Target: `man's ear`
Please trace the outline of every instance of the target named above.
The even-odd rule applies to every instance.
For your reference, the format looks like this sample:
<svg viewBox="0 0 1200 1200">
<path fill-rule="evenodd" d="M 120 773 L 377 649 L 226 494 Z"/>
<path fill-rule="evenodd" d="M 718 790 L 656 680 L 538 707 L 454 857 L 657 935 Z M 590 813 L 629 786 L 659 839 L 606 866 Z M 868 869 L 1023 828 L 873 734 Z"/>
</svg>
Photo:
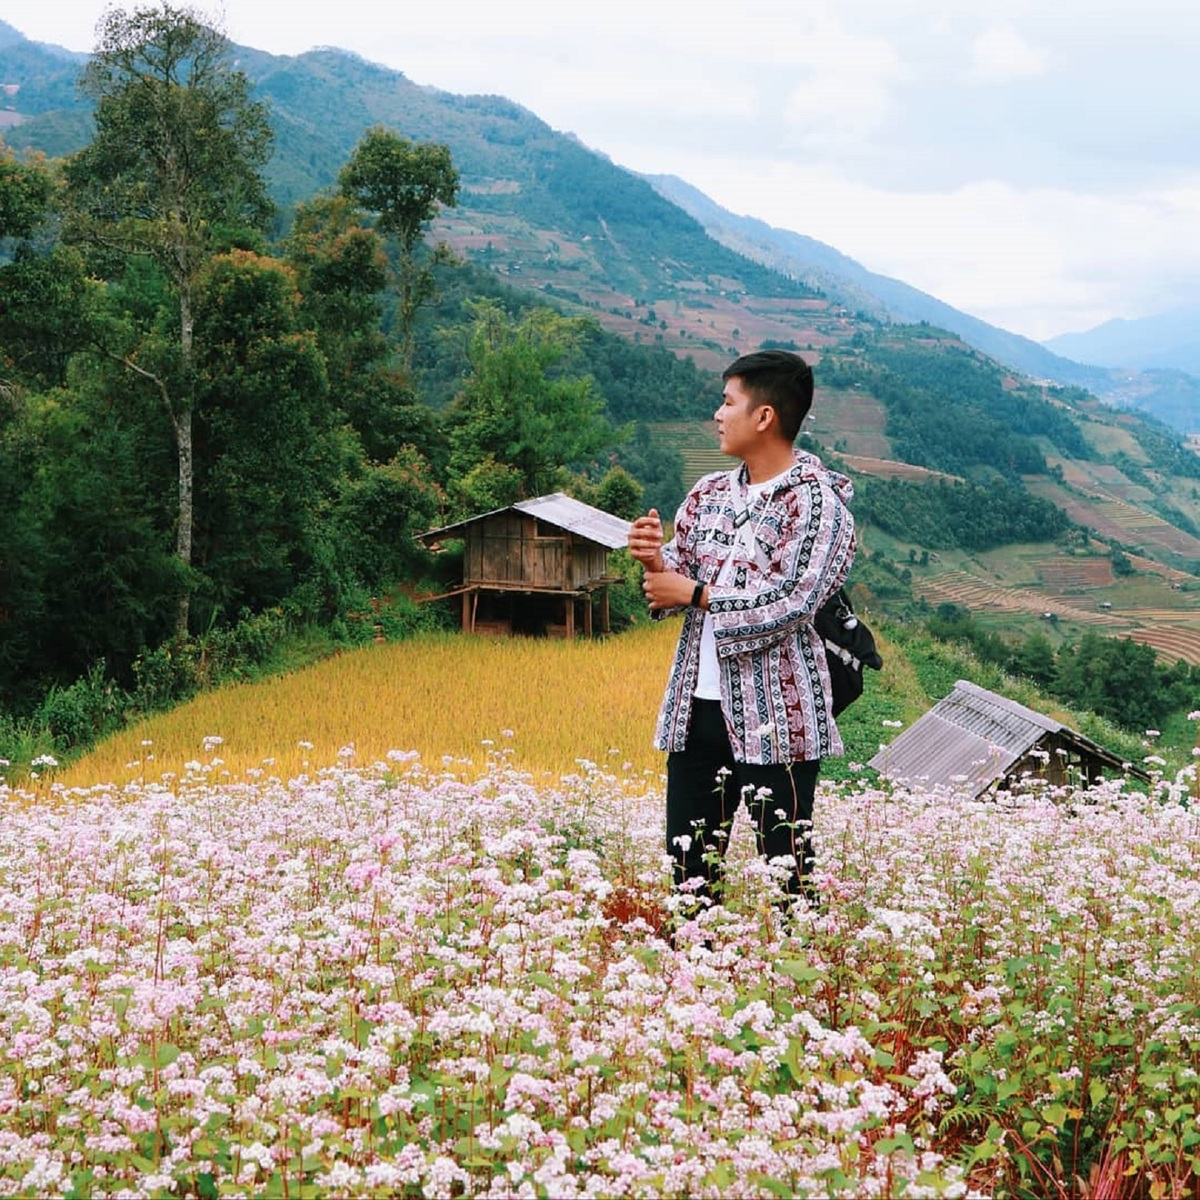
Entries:
<svg viewBox="0 0 1200 1200">
<path fill-rule="evenodd" d="M 778 414 L 772 405 L 768 404 L 761 404 L 757 410 L 759 429 L 765 432 L 771 430 L 773 426 L 777 426 L 778 422 Z"/>
</svg>

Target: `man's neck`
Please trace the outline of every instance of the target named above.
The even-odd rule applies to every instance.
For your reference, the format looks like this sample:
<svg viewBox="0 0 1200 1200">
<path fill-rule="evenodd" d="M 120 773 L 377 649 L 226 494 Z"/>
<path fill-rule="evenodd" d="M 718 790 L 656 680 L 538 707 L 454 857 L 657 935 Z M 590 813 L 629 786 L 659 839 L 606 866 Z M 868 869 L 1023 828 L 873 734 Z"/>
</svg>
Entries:
<svg viewBox="0 0 1200 1200">
<path fill-rule="evenodd" d="M 789 470 L 795 463 L 794 448 L 791 443 L 776 442 L 755 449 L 753 453 L 746 456 L 743 460 L 747 469 L 749 482 L 753 484 L 763 483 Z"/>
</svg>

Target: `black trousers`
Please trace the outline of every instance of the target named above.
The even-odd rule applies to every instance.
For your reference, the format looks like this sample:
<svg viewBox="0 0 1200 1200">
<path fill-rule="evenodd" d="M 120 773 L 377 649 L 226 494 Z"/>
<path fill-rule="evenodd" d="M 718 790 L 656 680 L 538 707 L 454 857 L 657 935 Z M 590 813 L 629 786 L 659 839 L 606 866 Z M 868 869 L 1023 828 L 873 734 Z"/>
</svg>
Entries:
<svg viewBox="0 0 1200 1200">
<path fill-rule="evenodd" d="M 815 789 L 821 763 L 817 760 L 768 765 L 749 764 L 735 761 L 719 701 L 695 699 L 685 750 L 667 754 L 666 848 L 674 860 L 675 886 L 699 876 L 704 882 L 699 892 L 712 896 L 719 885 L 724 854 L 737 806 L 744 796 L 755 827 L 759 853 L 768 858 L 789 857 L 796 863 L 786 889 L 793 894 L 801 891 L 811 855 L 810 833 Z"/>
</svg>

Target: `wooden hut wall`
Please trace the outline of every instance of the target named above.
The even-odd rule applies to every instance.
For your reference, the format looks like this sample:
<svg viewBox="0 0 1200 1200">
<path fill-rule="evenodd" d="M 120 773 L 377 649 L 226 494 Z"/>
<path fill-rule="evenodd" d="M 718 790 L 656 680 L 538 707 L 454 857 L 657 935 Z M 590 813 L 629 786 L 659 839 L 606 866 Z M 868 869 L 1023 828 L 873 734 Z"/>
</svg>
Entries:
<svg viewBox="0 0 1200 1200">
<path fill-rule="evenodd" d="M 478 523 L 468 533 L 464 565 L 465 584 L 475 586 L 526 587 L 559 590 L 565 587 L 566 535 L 539 536 L 535 519 L 520 513 L 504 512 Z"/>
<path fill-rule="evenodd" d="M 578 588 L 602 578 L 606 575 L 608 567 L 608 550 L 602 545 L 575 536 L 572 540 L 570 563 L 571 567 L 571 580 L 573 587 Z"/>
<path fill-rule="evenodd" d="M 1069 739 L 1057 738 L 1051 735 L 1044 738 L 1009 771 L 1006 782 L 1010 786 L 1019 782 L 1026 773 L 1037 777 L 1056 787 L 1068 785 L 1085 786 L 1103 777 L 1104 762 Z M 1049 758 L 1043 761 L 1042 754 L 1048 754 Z"/>
</svg>

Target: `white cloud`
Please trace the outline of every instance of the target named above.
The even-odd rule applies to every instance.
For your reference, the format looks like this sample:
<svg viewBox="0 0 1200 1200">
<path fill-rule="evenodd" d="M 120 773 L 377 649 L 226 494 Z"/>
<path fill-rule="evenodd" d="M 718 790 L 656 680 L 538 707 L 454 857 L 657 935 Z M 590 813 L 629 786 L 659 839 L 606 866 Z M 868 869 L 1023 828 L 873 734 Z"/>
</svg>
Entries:
<svg viewBox="0 0 1200 1200">
<path fill-rule="evenodd" d="M 893 88 L 907 77 L 907 72 L 890 44 L 877 36 L 857 37 L 830 23 L 812 30 L 807 43 L 811 47 L 813 67 L 791 90 L 783 110 L 783 119 L 799 133 L 806 148 L 834 152 L 841 148 L 874 138 L 893 111 Z"/>
<path fill-rule="evenodd" d="M 971 77 L 980 83 L 1004 83 L 1043 75 L 1048 70 L 1049 56 L 1047 52 L 1031 44 L 1009 26 L 992 26 L 974 39 L 971 46 Z"/>
</svg>

